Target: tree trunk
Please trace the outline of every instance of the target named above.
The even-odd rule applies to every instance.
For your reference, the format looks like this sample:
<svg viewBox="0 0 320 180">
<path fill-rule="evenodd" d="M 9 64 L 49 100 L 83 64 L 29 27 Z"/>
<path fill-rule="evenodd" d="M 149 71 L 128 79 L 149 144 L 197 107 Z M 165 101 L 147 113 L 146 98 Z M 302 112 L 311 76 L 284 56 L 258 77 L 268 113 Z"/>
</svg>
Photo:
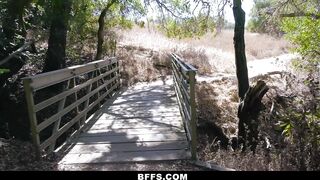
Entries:
<svg viewBox="0 0 320 180">
<path fill-rule="evenodd" d="M 99 21 L 99 27 L 97 35 L 98 39 L 97 49 L 97 53 L 95 59 L 98 60 L 102 58 L 103 51 L 104 35 L 104 31 L 105 19 L 104 21 L 106 14 L 106 13 L 108 9 L 109 8 L 104 8 L 99 17 L 98 23 Z"/>
<path fill-rule="evenodd" d="M 66 42 L 68 26 L 68 22 L 71 10 L 72 0 L 64 0 L 62 1 L 53 1 L 52 3 L 53 9 L 55 14 L 53 16 L 51 20 L 50 34 L 48 44 L 48 48 L 44 67 L 43 72 L 47 72 L 63 68 L 66 66 L 66 52 L 65 54 L 66 46 Z"/>
<path fill-rule="evenodd" d="M 105 21 L 105 17 L 107 12 L 112 5 L 117 1 L 115 0 L 111 0 L 107 5 L 102 11 L 99 17 L 98 24 L 99 22 L 99 27 L 97 35 L 98 40 L 97 49 L 97 53 L 95 59 L 97 60 L 102 59 L 103 53 L 104 34 Z"/>
<path fill-rule="evenodd" d="M 247 149 L 245 148 L 250 146 L 252 151 L 254 151 L 258 142 L 258 116 L 261 109 L 261 105 L 262 105 L 261 101 L 263 97 L 267 92 L 269 89 L 265 82 L 263 81 L 258 81 L 256 85 L 254 87 L 250 87 L 246 94 L 244 98 L 239 105 L 238 114 L 239 121 L 238 128 L 238 143 L 243 145 L 243 151 Z"/>
<path fill-rule="evenodd" d="M 238 82 L 238 94 L 241 101 L 243 99 L 245 94 L 249 87 L 248 73 L 247 66 L 245 51 L 244 29 L 245 27 L 245 12 L 242 10 L 241 5 L 241 0 L 233 0 L 233 12 L 235 21 L 234 36 L 235 59 L 236 66 L 236 70 Z"/>
</svg>

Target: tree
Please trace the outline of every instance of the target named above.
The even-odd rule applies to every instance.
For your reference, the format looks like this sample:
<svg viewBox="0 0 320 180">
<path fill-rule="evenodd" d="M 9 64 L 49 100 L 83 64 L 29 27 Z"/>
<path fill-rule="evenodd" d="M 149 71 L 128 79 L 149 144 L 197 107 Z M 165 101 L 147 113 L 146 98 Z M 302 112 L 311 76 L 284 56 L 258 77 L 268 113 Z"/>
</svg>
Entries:
<svg viewBox="0 0 320 180">
<path fill-rule="evenodd" d="M 270 23 L 268 23 L 267 15 L 266 13 L 269 7 L 271 7 L 272 2 L 270 1 L 272 0 L 254 0 L 254 6 L 251 11 L 250 14 L 251 18 L 248 23 L 247 29 L 251 32 L 266 33 L 268 33 L 270 29 Z"/>
<path fill-rule="evenodd" d="M 66 41 L 67 37 L 68 23 L 70 16 L 71 8 L 72 4 L 72 0 L 63 0 L 65 1 L 57 0 L 53 0 L 49 3 L 51 3 L 52 12 L 50 29 L 50 33 L 49 37 L 47 55 L 45 60 L 45 64 L 42 72 L 46 72 L 55 70 L 63 68 L 66 66 Z"/>
<path fill-rule="evenodd" d="M 281 18 L 281 28 L 285 33 L 285 37 L 295 45 L 293 50 L 303 56 L 304 60 L 296 62 L 296 65 L 301 67 L 309 71 L 319 71 L 320 55 L 320 35 L 319 31 L 320 27 L 320 1 L 314 0 L 307 1 L 297 0 L 293 0 L 288 3 L 278 3 L 275 9 L 274 15 Z"/>
<path fill-rule="evenodd" d="M 95 59 L 97 60 L 102 58 L 103 50 L 104 37 L 105 21 L 105 17 L 107 12 L 112 5 L 118 1 L 115 0 L 110 0 L 112 1 L 108 1 L 108 3 L 104 9 L 102 11 L 99 17 L 98 24 L 99 22 L 99 27 L 97 35 L 98 41 L 97 47 L 97 51 Z"/>
<path fill-rule="evenodd" d="M 130 27 L 131 27 L 131 21 L 129 24 L 126 18 L 126 16 L 130 16 L 132 14 L 136 14 L 134 15 L 141 14 L 145 14 L 145 12 L 141 5 L 140 1 L 134 0 L 127 0 L 129 1 L 121 0 L 110 0 L 105 3 L 106 2 L 101 2 L 99 3 L 105 6 L 101 11 L 98 21 L 99 25 L 99 28 L 97 34 L 97 51 L 95 59 L 97 60 L 102 58 L 103 56 L 103 47 L 105 36 L 105 32 L 106 24 L 105 20 L 108 12 L 113 15 L 112 19 L 108 19 L 108 23 L 109 27 L 107 28 L 114 27 L 118 25 L 125 28 Z"/>
<path fill-rule="evenodd" d="M 165 32 L 168 37 L 177 37 L 181 39 L 182 38 L 196 37 L 203 36 L 205 33 L 210 32 L 214 32 L 216 27 L 216 24 L 214 19 L 206 17 L 205 15 L 201 14 L 200 13 L 197 17 L 185 18 L 187 19 L 179 20 L 171 18 L 168 18 L 165 25 L 165 29 L 161 28 L 159 29 Z"/>
<path fill-rule="evenodd" d="M 238 82 L 238 94 L 240 99 L 243 100 L 244 96 L 247 91 L 249 87 L 248 73 L 247 66 L 245 50 L 244 30 L 245 26 L 245 12 L 242 10 L 241 5 L 242 4 L 241 0 L 234 0 L 233 3 L 233 12 L 235 21 L 234 36 L 235 61 L 236 65 L 236 70 Z"/>
<path fill-rule="evenodd" d="M 97 21 L 97 17 L 93 15 L 96 10 L 96 5 L 94 1 L 90 0 L 77 0 L 72 6 L 72 15 L 69 21 L 69 27 L 67 41 L 66 53 L 69 59 L 74 60 L 79 60 L 82 58 L 84 51 L 84 47 L 90 47 L 92 45 L 97 32 L 97 27 L 96 23 Z"/>
</svg>

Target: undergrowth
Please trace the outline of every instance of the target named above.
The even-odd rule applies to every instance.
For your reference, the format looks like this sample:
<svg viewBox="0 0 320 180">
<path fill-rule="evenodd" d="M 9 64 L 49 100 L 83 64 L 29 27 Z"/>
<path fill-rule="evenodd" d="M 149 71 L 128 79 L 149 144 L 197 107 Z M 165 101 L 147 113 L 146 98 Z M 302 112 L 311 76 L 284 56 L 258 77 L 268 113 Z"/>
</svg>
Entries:
<svg viewBox="0 0 320 180">
<path fill-rule="evenodd" d="M 263 100 L 264 108 L 260 114 L 259 119 L 259 142 L 258 147 L 255 152 L 248 151 L 242 152 L 241 149 L 234 149 L 232 146 L 232 141 L 237 132 L 231 133 L 227 131 L 223 131 L 230 141 L 227 147 L 223 147 L 221 136 L 210 137 L 215 133 L 210 134 L 199 129 L 199 154 L 201 159 L 205 161 L 211 161 L 219 165 L 238 170 L 254 170 L 267 171 L 274 170 L 278 171 L 289 170 L 320 170 L 319 156 L 320 152 L 320 109 L 318 104 L 319 100 L 319 87 L 311 83 L 319 83 L 318 77 L 313 78 L 307 77 L 297 77 L 291 74 L 277 76 L 265 76 L 264 79 L 267 83 L 270 89 Z M 227 123 L 228 120 L 221 118 L 222 109 L 226 106 L 219 106 L 216 99 L 217 94 L 214 90 L 214 85 L 205 84 L 197 90 L 199 94 L 198 100 L 202 102 L 198 104 L 198 112 L 200 113 L 198 121 L 203 121 L 204 118 L 214 124 L 223 129 L 223 122 Z M 227 111 L 235 116 L 237 111 Z M 215 132 L 218 129 L 210 129 Z"/>
</svg>

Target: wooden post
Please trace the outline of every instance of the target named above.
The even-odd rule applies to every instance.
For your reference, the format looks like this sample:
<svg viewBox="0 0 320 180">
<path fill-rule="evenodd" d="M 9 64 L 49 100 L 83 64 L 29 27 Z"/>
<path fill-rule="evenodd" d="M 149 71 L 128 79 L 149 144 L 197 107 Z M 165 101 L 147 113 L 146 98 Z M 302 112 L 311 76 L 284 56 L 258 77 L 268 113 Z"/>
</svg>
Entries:
<svg viewBox="0 0 320 180">
<path fill-rule="evenodd" d="M 54 134 L 58 132 L 62 118 L 61 116 L 56 122 L 55 120 L 54 126 L 52 132 L 52 134 Z M 58 113 L 59 112 L 64 109 L 65 104 L 66 100 L 66 97 L 63 98 L 63 99 L 59 101 L 58 109 Z M 52 144 L 49 147 L 49 151 L 52 152 L 54 151 L 56 143 L 56 140 L 54 140 Z M 69 81 L 68 79 L 67 85 L 64 85 L 63 90 L 64 91 L 68 89 L 69 88 L 71 79 Z M 77 112 L 78 114 L 78 109 Z"/>
<path fill-rule="evenodd" d="M 188 73 L 189 77 L 190 87 L 190 99 L 191 117 L 191 123 L 190 121 L 191 127 L 191 150 L 192 160 L 197 160 L 197 131 L 196 114 L 196 110 L 195 93 L 195 76 L 196 72 L 194 71 L 189 71 Z"/>
<path fill-rule="evenodd" d="M 30 85 L 30 84 L 32 80 L 30 79 L 23 79 L 23 81 L 25 93 L 27 103 L 29 119 L 30 123 L 31 134 L 32 136 L 32 140 L 36 150 L 36 155 L 37 159 L 40 159 L 41 152 L 40 151 L 40 141 L 39 134 L 37 131 L 37 122 L 36 113 L 34 109 L 34 102 L 33 95 L 33 91 Z"/>
<path fill-rule="evenodd" d="M 118 75 L 118 80 L 117 80 L 119 83 L 117 90 L 119 90 L 121 85 L 121 84 L 120 80 L 121 82 L 120 73 L 119 60 L 117 59 L 116 65 L 116 69 L 117 67 L 118 69 L 116 74 Z"/>
</svg>

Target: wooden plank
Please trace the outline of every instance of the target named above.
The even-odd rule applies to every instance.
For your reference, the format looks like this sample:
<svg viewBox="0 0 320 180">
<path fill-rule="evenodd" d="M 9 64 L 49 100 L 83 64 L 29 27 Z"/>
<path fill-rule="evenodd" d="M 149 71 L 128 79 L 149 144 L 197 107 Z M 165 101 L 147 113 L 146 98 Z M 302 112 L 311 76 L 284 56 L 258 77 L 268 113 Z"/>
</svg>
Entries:
<svg viewBox="0 0 320 180">
<path fill-rule="evenodd" d="M 133 110 L 142 111 L 142 110 L 149 111 L 147 110 L 154 111 L 169 111 L 169 112 L 178 110 L 178 106 L 176 105 L 172 105 L 168 106 L 165 104 L 154 106 L 147 106 L 143 105 L 139 106 L 133 106 L 132 108 L 131 104 L 126 104 L 128 105 L 110 106 L 105 108 L 106 111 L 116 111 L 120 110 L 127 111 Z"/>
<path fill-rule="evenodd" d="M 181 56 L 180 58 L 177 54 L 173 53 L 171 55 L 173 56 L 176 61 L 177 59 L 177 63 L 178 61 L 179 63 L 183 68 L 184 66 L 183 70 L 188 69 L 185 71 L 195 71 L 196 73 L 197 69 L 195 67 L 190 64 L 186 63 L 183 62 Z"/>
<path fill-rule="evenodd" d="M 52 134 L 55 134 L 58 130 L 60 126 L 61 120 L 63 118 L 59 118 L 54 124 L 53 131 L 52 129 Z M 58 107 L 58 112 L 62 110 L 64 108 L 66 100 L 66 97 L 61 100 L 60 101 Z M 56 145 L 56 141 L 55 141 L 50 145 L 49 149 L 51 152 L 54 151 L 55 145 Z M 65 90 L 69 88 L 70 84 L 70 81 L 72 80 L 68 80 L 67 85 L 64 85 L 63 89 Z"/>
<path fill-rule="evenodd" d="M 142 128 L 130 129 L 118 129 L 114 130 L 108 129 L 94 130 L 90 130 L 81 134 L 81 136 L 96 136 L 96 134 L 104 135 L 104 136 L 108 135 L 109 136 L 113 136 L 118 134 L 125 133 L 128 135 L 145 134 L 152 134 L 171 133 L 184 133 L 184 129 L 182 128 L 172 128 L 166 127 L 156 128 L 152 128 L 140 127 Z"/>
<path fill-rule="evenodd" d="M 81 104 L 105 87 L 113 81 L 116 79 L 111 79 L 105 84 L 98 87 L 94 90 L 77 101 L 64 108 L 64 109 L 57 113 L 52 116 L 43 122 L 39 124 L 37 128 L 38 132 L 42 131 L 44 129 L 49 126 L 49 125 L 53 123 L 59 118 L 63 116 L 69 112 L 73 109 Z"/>
<path fill-rule="evenodd" d="M 139 99 L 131 99 L 133 100 L 121 99 L 122 98 L 117 99 L 113 102 L 114 104 L 127 103 L 137 103 L 142 102 L 140 103 L 148 102 L 152 102 L 162 104 L 168 102 L 175 102 L 175 100 L 176 100 L 174 96 L 170 97 L 164 98 L 155 98 L 141 99 L 143 98 Z"/>
<path fill-rule="evenodd" d="M 106 76 L 113 72 L 114 71 L 111 71 L 96 77 L 87 81 L 86 82 L 76 86 L 61 93 L 42 102 L 35 105 L 35 111 L 37 112 L 46 107 L 53 104 L 58 101 L 59 101 L 64 98 L 74 93 L 87 86 L 91 86 L 92 84 L 93 83 L 99 80 L 104 78 Z"/>
<path fill-rule="evenodd" d="M 178 103 L 180 107 L 180 112 L 184 114 L 182 114 L 184 120 L 187 121 L 185 120 L 190 120 L 191 118 L 189 111 L 190 111 L 190 105 L 189 107 L 187 103 L 186 102 L 186 100 L 185 102 L 182 96 L 181 98 L 181 92 L 179 87 L 176 88 L 177 92 L 177 95 Z"/>
<path fill-rule="evenodd" d="M 191 127 L 191 149 L 192 159 L 195 160 L 197 159 L 197 129 L 196 110 L 195 93 L 195 77 L 196 73 L 195 71 L 191 71 L 189 72 L 190 82 L 190 97 L 191 115 L 191 119 L 190 123 Z"/>
<path fill-rule="evenodd" d="M 112 100 L 110 99 L 108 103 L 109 103 L 107 107 L 104 109 L 115 108 L 120 108 L 124 109 L 129 108 L 149 108 L 153 106 L 158 105 L 155 107 L 162 108 L 178 108 L 177 103 L 177 102 L 168 103 L 164 104 L 153 104 L 152 102 L 148 103 L 138 104 L 121 104 L 112 105 Z"/>
<path fill-rule="evenodd" d="M 32 87 L 34 91 L 53 85 L 69 79 L 89 72 L 94 70 L 98 68 L 99 67 L 103 67 L 117 62 L 117 58 L 109 58 L 111 59 L 104 60 L 100 60 L 88 63 L 84 65 L 79 65 L 66 68 L 37 75 L 30 77 L 26 77 L 31 80 L 31 87 Z"/>
<path fill-rule="evenodd" d="M 184 62 L 177 60 L 178 61 L 173 61 L 172 63 L 174 68 L 173 70 L 178 72 L 178 73 L 181 77 L 183 79 L 187 80 L 189 79 L 188 74 L 188 72 L 191 70 L 184 71 L 183 69 L 187 67 L 184 65 Z"/>
<path fill-rule="evenodd" d="M 129 126 L 113 126 L 111 130 L 118 130 L 122 129 L 120 130 L 136 129 L 140 129 L 147 128 L 145 129 L 156 128 L 173 128 L 180 129 L 184 126 L 180 125 L 175 125 L 177 126 L 169 125 L 162 125 L 162 126 L 151 124 L 152 125 L 148 124 L 142 127 L 138 126 L 131 127 Z M 97 126 L 93 125 L 94 126 L 90 127 L 90 131 L 93 130 L 104 130 L 104 129 L 108 128 L 108 127 L 101 125 Z"/>
<path fill-rule="evenodd" d="M 173 121 L 181 122 L 181 117 L 179 116 L 174 116 L 156 117 L 152 116 L 146 117 L 131 117 L 127 118 L 119 117 L 114 117 L 110 116 L 110 118 L 99 118 L 98 122 L 99 121 L 101 123 L 105 121 L 122 121 L 123 123 L 135 121 L 138 122 L 175 122 Z"/>
<path fill-rule="evenodd" d="M 127 152 L 105 153 L 100 153 L 78 154 L 68 154 L 58 163 L 61 164 L 67 164 L 88 163 L 98 163 L 119 162 L 138 162 L 145 161 L 166 160 L 167 160 L 190 159 L 190 154 L 188 151 L 184 150 L 165 150 L 163 151 L 149 151 Z"/>
<path fill-rule="evenodd" d="M 144 151 L 166 150 L 188 149 L 188 143 L 185 141 L 174 141 L 170 142 L 136 142 L 130 143 L 108 144 L 80 144 L 78 143 L 67 153 L 72 154 L 81 154 L 98 153 L 103 152 L 107 153 L 120 152 Z"/>
<path fill-rule="evenodd" d="M 104 112 L 107 114 L 116 116 L 119 115 L 132 115 L 143 114 L 143 116 L 145 116 L 149 115 L 155 116 L 155 114 L 175 114 L 179 113 L 179 109 L 177 108 L 169 109 L 167 110 L 163 109 L 149 108 L 145 108 L 144 110 L 140 108 L 141 109 L 135 108 L 122 108 L 124 109 L 117 108 L 113 108 L 111 109 L 106 109 Z"/>
<path fill-rule="evenodd" d="M 107 92 L 103 95 L 97 100 L 93 103 L 88 106 L 89 107 L 85 109 L 81 112 L 74 118 L 69 122 L 62 127 L 60 128 L 56 134 L 52 134 L 52 136 L 44 141 L 40 146 L 41 149 L 44 149 L 50 145 L 59 137 L 71 127 L 81 118 L 96 105 L 111 92 L 117 87 L 118 83 L 117 83 Z"/>
<path fill-rule="evenodd" d="M 175 94 L 172 93 L 168 94 L 164 94 L 150 93 L 152 94 L 143 95 L 142 94 L 140 98 L 139 96 L 127 97 L 122 96 L 116 99 L 119 100 L 124 100 L 128 101 L 137 100 L 148 100 L 153 101 L 151 100 L 166 99 L 170 99 L 175 97 Z"/>
<path fill-rule="evenodd" d="M 24 79 L 23 82 L 24 89 L 25 91 L 25 95 L 27 103 L 28 113 L 30 125 L 30 127 L 32 138 L 33 144 L 36 150 L 36 155 L 39 160 L 41 154 L 40 147 L 40 137 L 38 132 L 37 131 L 37 119 L 36 114 L 34 110 L 34 101 L 33 94 L 32 90 L 30 86 L 31 80 L 29 79 Z"/>
<path fill-rule="evenodd" d="M 140 98 L 145 96 L 156 95 L 159 97 L 166 96 L 173 96 L 175 95 L 173 90 L 169 90 L 168 89 L 158 92 L 151 91 L 137 90 L 133 91 L 130 93 L 127 91 L 120 96 L 123 98 Z"/>
<path fill-rule="evenodd" d="M 111 102 L 115 100 L 111 100 L 108 103 L 108 107 L 121 107 L 119 108 L 123 107 L 124 108 L 129 106 L 132 107 L 142 107 L 159 106 L 157 107 L 166 106 L 170 107 L 172 106 L 176 106 L 177 104 L 177 102 L 171 100 L 167 102 L 161 103 L 154 101 L 133 101 L 130 103 L 121 103 L 111 104 L 113 103 Z"/>
<path fill-rule="evenodd" d="M 171 55 L 173 59 L 172 59 L 175 64 L 180 72 L 184 75 L 186 76 L 188 71 L 190 70 L 186 68 L 179 59 L 179 58 L 176 54 L 172 53 Z"/>
<path fill-rule="evenodd" d="M 119 113 L 108 112 L 108 114 L 105 113 L 101 115 L 101 119 L 119 118 L 127 118 L 144 117 L 171 117 L 173 116 L 178 117 L 180 116 L 180 112 L 178 111 L 170 112 L 158 112 L 154 111 L 156 112 L 144 113 L 140 113 L 128 112 L 124 113 L 118 112 Z"/>
<path fill-rule="evenodd" d="M 142 86 L 138 84 L 135 86 L 130 87 L 126 88 L 126 92 L 124 93 L 128 93 L 141 90 L 145 91 L 154 92 L 165 92 L 169 89 L 172 89 L 171 85 L 167 84 L 165 85 L 164 86 L 162 82 L 159 84 L 154 84 L 151 82 Z"/>
<path fill-rule="evenodd" d="M 157 134 L 149 134 L 127 135 L 125 133 L 115 136 L 83 136 L 85 137 L 80 136 L 77 140 L 78 143 L 91 144 L 98 144 L 105 143 L 103 144 L 112 143 L 119 143 L 138 142 L 153 142 L 164 141 L 162 142 L 171 141 L 185 141 L 186 137 L 184 133 L 179 133 Z"/>
<path fill-rule="evenodd" d="M 112 121 L 113 120 L 99 120 L 94 124 L 98 126 L 101 125 L 105 126 L 109 126 L 126 125 L 133 125 L 131 126 L 136 127 L 140 125 L 141 125 L 142 128 L 145 125 L 149 125 L 147 124 L 154 125 L 160 125 L 158 126 L 165 125 L 177 125 L 182 123 L 181 121 L 177 120 L 172 120 L 154 121 L 149 121 L 145 119 L 139 119 L 133 118 L 135 119 L 120 119 Z"/>
<path fill-rule="evenodd" d="M 163 127 L 167 127 L 169 128 L 174 127 L 178 127 L 176 128 L 182 127 L 182 123 L 180 122 L 174 122 L 172 123 L 151 123 L 147 124 L 143 123 L 134 123 L 130 124 L 120 123 L 111 124 L 113 125 L 103 123 L 101 124 L 94 124 L 90 129 L 125 129 L 132 129 L 144 127 L 149 128 L 154 128 L 159 127 L 159 128 Z"/>
<path fill-rule="evenodd" d="M 184 87 L 184 85 L 182 83 L 183 79 L 181 79 L 174 74 L 173 77 L 174 75 L 175 81 L 175 85 L 177 88 L 178 86 L 181 94 L 182 94 L 185 101 L 189 102 L 190 97 L 188 91 L 188 89 Z"/>
</svg>

